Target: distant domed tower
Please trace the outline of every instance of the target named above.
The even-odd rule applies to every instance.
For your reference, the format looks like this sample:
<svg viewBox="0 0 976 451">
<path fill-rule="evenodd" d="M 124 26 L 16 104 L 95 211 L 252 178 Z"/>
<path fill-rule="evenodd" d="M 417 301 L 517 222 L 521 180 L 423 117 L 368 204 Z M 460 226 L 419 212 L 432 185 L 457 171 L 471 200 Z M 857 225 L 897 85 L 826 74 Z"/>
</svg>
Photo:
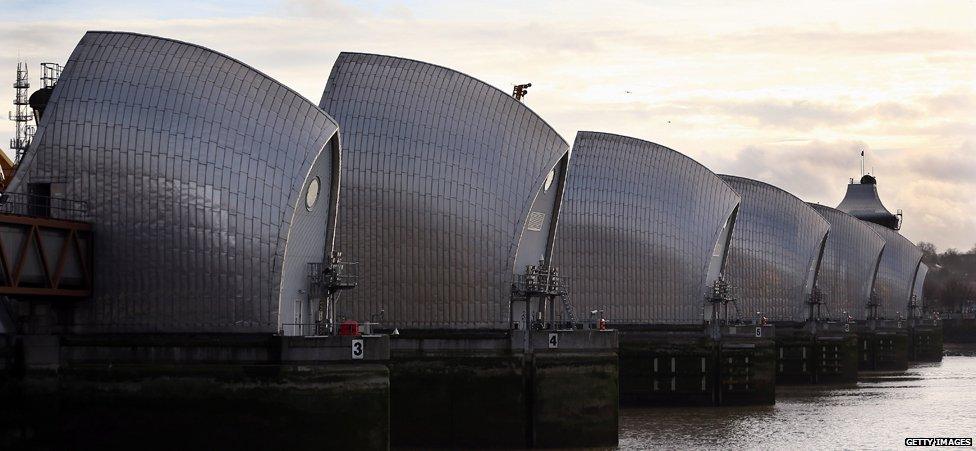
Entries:
<svg viewBox="0 0 976 451">
<path fill-rule="evenodd" d="M 892 214 L 882 203 L 878 195 L 876 178 L 870 175 L 863 175 L 858 183 L 854 183 L 852 179 L 848 187 L 845 197 L 837 207 L 837 209 L 865 221 L 875 223 L 893 230 L 900 230 L 902 215 L 900 209 L 897 214 Z"/>
</svg>

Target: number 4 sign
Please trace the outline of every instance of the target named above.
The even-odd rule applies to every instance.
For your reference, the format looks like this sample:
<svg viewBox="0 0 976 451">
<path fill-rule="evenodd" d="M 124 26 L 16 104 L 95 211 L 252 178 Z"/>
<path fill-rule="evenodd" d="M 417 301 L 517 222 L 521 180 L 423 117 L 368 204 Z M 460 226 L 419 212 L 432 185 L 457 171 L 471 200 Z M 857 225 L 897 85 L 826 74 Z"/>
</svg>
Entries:
<svg viewBox="0 0 976 451">
<path fill-rule="evenodd" d="M 355 360 L 359 360 L 364 358 L 364 345 L 362 339 L 353 339 L 351 342 L 351 357 Z"/>
<path fill-rule="evenodd" d="M 558 343 L 559 337 L 557 333 L 549 333 L 548 336 L 548 348 L 550 349 L 554 349 L 558 348 Z"/>
</svg>

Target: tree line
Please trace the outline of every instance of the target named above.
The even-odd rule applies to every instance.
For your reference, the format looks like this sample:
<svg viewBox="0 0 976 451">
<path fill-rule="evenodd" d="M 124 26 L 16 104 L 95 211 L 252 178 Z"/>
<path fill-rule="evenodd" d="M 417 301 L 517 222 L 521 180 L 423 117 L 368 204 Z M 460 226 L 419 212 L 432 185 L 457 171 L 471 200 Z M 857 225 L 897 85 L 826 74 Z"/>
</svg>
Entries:
<svg viewBox="0 0 976 451">
<path fill-rule="evenodd" d="M 924 309 L 928 311 L 936 310 L 942 312 L 959 312 L 965 305 L 976 302 L 976 244 L 969 251 L 963 252 L 953 248 L 947 249 L 940 253 L 934 244 L 922 241 L 917 244 L 924 254 L 922 260 L 930 268 L 923 289 Z"/>
</svg>

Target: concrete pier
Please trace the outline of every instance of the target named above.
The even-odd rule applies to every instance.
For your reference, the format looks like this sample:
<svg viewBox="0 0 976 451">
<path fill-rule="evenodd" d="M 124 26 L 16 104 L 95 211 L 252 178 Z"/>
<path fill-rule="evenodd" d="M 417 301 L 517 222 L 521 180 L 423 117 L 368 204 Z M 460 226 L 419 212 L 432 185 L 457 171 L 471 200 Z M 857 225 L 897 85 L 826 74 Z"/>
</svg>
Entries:
<svg viewBox="0 0 976 451">
<path fill-rule="evenodd" d="M 771 325 L 722 326 L 719 353 L 719 376 L 718 405 L 771 405 L 775 403 L 776 360 L 775 347 L 776 329 Z"/>
<path fill-rule="evenodd" d="M 717 340 L 710 337 L 703 326 L 667 325 L 649 326 L 624 326 L 620 333 L 620 370 L 621 402 L 628 405 L 741 405 L 772 404 L 775 400 L 775 369 L 774 334 L 772 326 L 723 326 L 721 338 Z"/>
<path fill-rule="evenodd" d="M 854 325 L 849 323 L 809 322 L 802 324 L 778 324 L 776 331 L 777 357 L 777 384 L 848 384 L 857 382 L 858 359 L 857 342 Z"/>
<path fill-rule="evenodd" d="M 912 321 L 909 331 L 910 337 L 908 341 L 908 355 L 910 361 L 919 362 L 938 362 L 942 361 L 943 355 L 943 328 L 939 321 L 920 319 L 916 319 Z"/>
<path fill-rule="evenodd" d="M 717 350 L 716 343 L 707 337 L 701 325 L 687 326 L 620 326 L 620 396 L 622 405 L 717 405 L 715 369 Z"/>
<path fill-rule="evenodd" d="M 456 331 L 405 331 L 391 340 L 392 354 L 390 365 L 392 443 L 396 446 L 455 448 L 476 447 L 531 447 L 612 446 L 617 443 L 618 395 L 617 336 L 616 331 L 571 330 L 549 331 L 495 331 Z"/>
<path fill-rule="evenodd" d="M 908 369 L 908 350 L 909 332 L 903 320 L 868 320 L 857 325 L 858 345 L 858 371 L 902 371 Z"/>
<path fill-rule="evenodd" d="M 0 399 L 5 407 L 0 415 L 0 447 L 71 449 L 119 449 L 145 446 L 175 448 L 316 448 L 387 449 L 389 445 L 389 375 L 385 363 L 389 356 L 389 342 L 386 336 L 338 337 L 284 337 L 265 335 L 155 335 L 47 336 L 18 337 L 15 370 L 0 378 Z"/>
</svg>

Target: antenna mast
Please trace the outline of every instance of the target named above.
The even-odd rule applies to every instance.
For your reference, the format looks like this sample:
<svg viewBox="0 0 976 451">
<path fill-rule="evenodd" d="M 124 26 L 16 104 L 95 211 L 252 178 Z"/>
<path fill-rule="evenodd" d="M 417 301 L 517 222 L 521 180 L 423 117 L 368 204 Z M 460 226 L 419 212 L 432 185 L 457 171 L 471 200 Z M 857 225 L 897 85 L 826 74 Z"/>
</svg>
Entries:
<svg viewBox="0 0 976 451">
<path fill-rule="evenodd" d="M 863 149 L 861 151 L 861 176 L 863 177 L 865 174 L 864 170 L 865 162 L 865 153 Z"/>
<path fill-rule="evenodd" d="M 27 65 L 23 62 L 18 62 L 16 80 L 13 85 L 15 89 L 14 107 L 14 111 L 8 113 L 8 118 L 16 123 L 15 136 L 10 142 L 10 148 L 15 151 L 15 156 L 14 165 L 19 164 L 31 141 L 35 130 L 34 126 L 29 124 L 33 117 L 29 104 L 29 91 L 30 85 Z"/>
</svg>

